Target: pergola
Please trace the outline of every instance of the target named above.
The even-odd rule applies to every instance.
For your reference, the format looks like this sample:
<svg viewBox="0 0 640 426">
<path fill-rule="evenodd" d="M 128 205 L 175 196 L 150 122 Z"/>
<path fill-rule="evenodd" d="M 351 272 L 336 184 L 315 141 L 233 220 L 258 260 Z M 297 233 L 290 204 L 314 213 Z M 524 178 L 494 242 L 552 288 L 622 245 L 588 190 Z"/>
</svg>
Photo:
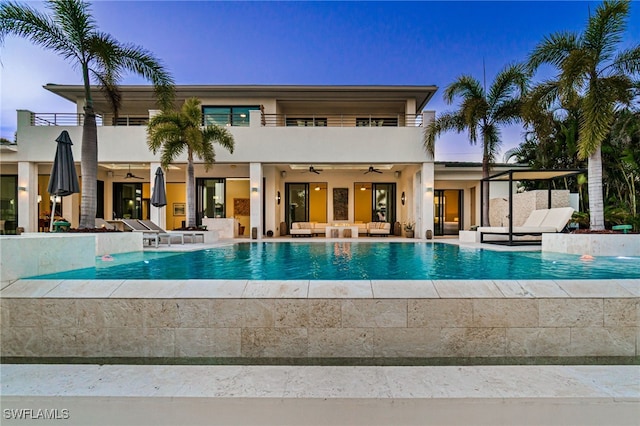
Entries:
<svg viewBox="0 0 640 426">
<path fill-rule="evenodd" d="M 544 170 L 530 170 L 512 169 L 482 179 L 480 187 L 481 207 L 481 214 L 480 223 L 483 224 L 484 200 L 484 182 L 508 181 L 508 215 L 509 221 L 508 230 L 508 240 L 502 241 L 491 241 L 491 243 L 510 245 L 525 244 L 537 244 L 537 242 L 528 241 L 513 241 L 513 182 L 526 180 L 533 181 L 546 181 L 548 190 L 548 208 L 551 208 L 552 196 L 552 181 L 559 178 L 564 178 L 586 173 L 587 169 L 566 169 Z"/>
</svg>

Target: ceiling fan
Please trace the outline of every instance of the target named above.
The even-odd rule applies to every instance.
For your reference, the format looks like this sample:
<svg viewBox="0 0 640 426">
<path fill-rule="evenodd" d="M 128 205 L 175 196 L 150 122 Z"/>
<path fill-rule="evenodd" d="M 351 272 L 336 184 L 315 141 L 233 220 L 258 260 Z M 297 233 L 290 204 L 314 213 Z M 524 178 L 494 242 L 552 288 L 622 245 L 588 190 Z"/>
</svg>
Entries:
<svg viewBox="0 0 640 426">
<path fill-rule="evenodd" d="M 312 166 L 310 166 L 308 171 L 311 173 L 319 174 L 324 170 L 320 169 L 316 169 Z"/>
<path fill-rule="evenodd" d="M 143 177 L 139 177 L 131 173 L 130 164 L 129 166 L 129 170 L 124 177 L 124 179 L 144 179 Z"/>
<path fill-rule="evenodd" d="M 374 166 L 369 166 L 368 170 L 365 172 L 363 173 L 366 174 L 374 172 L 372 173 L 377 173 L 382 174 L 383 172 L 378 169 L 373 167 Z"/>
</svg>

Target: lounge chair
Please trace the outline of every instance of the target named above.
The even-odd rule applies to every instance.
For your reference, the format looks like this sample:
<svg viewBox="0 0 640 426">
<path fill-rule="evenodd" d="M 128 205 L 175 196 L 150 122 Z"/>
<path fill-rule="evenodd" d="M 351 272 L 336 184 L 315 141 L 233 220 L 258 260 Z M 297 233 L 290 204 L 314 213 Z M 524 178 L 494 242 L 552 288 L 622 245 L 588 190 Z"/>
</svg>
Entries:
<svg viewBox="0 0 640 426">
<path fill-rule="evenodd" d="M 155 230 L 151 230 L 146 227 L 136 219 L 122 219 L 122 223 L 124 223 L 131 231 L 135 232 L 139 232 L 143 234 L 143 241 L 147 241 L 149 244 L 154 243 L 156 248 L 158 247 L 160 243 L 162 238 L 166 238 L 168 246 L 171 246 L 171 238 L 178 238 L 181 240 L 181 244 L 184 244 L 184 236 L 176 234 L 174 235 L 168 233 Z"/>
<path fill-rule="evenodd" d="M 98 228 L 103 228 L 111 230 L 115 230 L 116 228 L 115 226 L 109 223 L 102 218 L 96 218 L 95 221 L 95 227 Z"/>
<path fill-rule="evenodd" d="M 514 241 L 512 236 L 540 236 L 544 233 L 555 233 L 562 232 L 567 225 L 572 216 L 574 209 L 569 207 L 535 210 L 532 212 L 522 226 L 513 227 L 511 233 L 508 227 L 480 227 L 476 230 L 480 233 L 480 243 L 509 244 L 540 244 L 542 240 L 520 240 Z M 509 236 L 509 240 L 485 240 L 483 235 L 494 235 Z"/>
<path fill-rule="evenodd" d="M 167 231 L 161 228 L 161 227 L 150 220 L 138 220 L 138 222 L 148 229 L 152 231 L 160 232 L 160 233 L 173 236 L 177 236 L 180 235 L 184 244 L 184 237 L 190 237 L 192 243 L 195 242 L 195 237 L 202 237 L 202 242 L 204 243 L 205 236 L 204 232 L 200 231 Z"/>
</svg>

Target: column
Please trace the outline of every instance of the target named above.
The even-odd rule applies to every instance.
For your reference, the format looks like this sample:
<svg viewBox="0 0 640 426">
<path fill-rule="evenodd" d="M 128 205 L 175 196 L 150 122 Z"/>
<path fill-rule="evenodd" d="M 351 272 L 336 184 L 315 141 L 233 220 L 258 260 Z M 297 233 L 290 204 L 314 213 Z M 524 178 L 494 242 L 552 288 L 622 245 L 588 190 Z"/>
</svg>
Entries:
<svg viewBox="0 0 640 426">
<path fill-rule="evenodd" d="M 62 209 L 63 217 L 69 222 L 71 227 L 76 228 L 79 226 L 80 210 L 80 194 L 73 194 L 68 196 L 62 197 Z"/>
<path fill-rule="evenodd" d="M 156 207 L 150 204 L 150 220 L 162 228 L 166 230 L 166 211 L 167 207 Z M 161 167 L 160 163 L 152 162 L 150 165 L 150 196 L 153 196 L 154 191 L 155 179 L 155 174 L 158 167 Z M 166 173 L 165 176 L 165 188 L 162 189 L 166 192 Z"/>
<path fill-rule="evenodd" d="M 262 195 L 264 190 L 263 185 L 263 175 L 261 163 L 250 163 L 250 231 L 250 237 L 252 237 L 253 228 L 257 228 L 257 238 L 262 239 L 263 230 L 262 229 Z"/>
<path fill-rule="evenodd" d="M 421 172 L 422 180 L 420 191 L 422 195 L 421 218 L 421 226 L 417 228 L 420 238 L 426 238 L 426 231 L 431 230 L 433 235 L 434 213 L 434 188 L 435 184 L 434 175 L 434 161 L 423 163 Z"/>
<path fill-rule="evenodd" d="M 264 211 L 265 216 L 264 220 L 265 226 L 265 233 L 269 230 L 273 231 L 274 235 L 280 235 L 277 227 L 279 223 L 276 220 L 276 216 L 278 207 L 277 202 L 276 183 L 279 177 L 275 168 L 275 166 L 268 166 L 264 172 L 264 182 L 266 182 L 263 189 L 265 194 L 265 207 Z M 281 200 L 284 198 L 281 193 Z"/>
<path fill-rule="evenodd" d="M 32 162 L 18 162 L 18 189 L 17 193 L 18 199 L 18 220 L 17 227 L 23 227 L 25 232 L 37 232 L 38 228 L 38 210 L 37 206 L 38 186 L 38 173 L 37 164 Z"/>
</svg>

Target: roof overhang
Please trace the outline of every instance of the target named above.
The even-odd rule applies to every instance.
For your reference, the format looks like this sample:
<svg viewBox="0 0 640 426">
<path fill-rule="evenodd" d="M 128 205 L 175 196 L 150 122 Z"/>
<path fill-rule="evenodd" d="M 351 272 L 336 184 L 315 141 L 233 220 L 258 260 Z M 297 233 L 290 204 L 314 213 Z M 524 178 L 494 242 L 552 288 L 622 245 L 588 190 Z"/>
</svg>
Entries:
<svg viewBox="0 0 640 426">
<path fill-rule="evenodd" d="M 579 174 L 586 173 L 586 169 L 538 170 L 530 170 L 512 169 L 499 173 L 498 173 L 483 179 L 485 181 L 506 181 L 513 180 L 511 181 L 534 180 L 549 180 L 577 175 Z"/>
<path fill-rule="evenodd" d="M 416 112 L 422 111 L 437 91 L 438 87 L 433 85 L 307 85 L 176 85 L 176 97 L 178 101 L 193 97 L 205 97 L 209 96 L 230 98 L 237 97 L 271 97 L 280 100 L 359 100 L 363 101 L 372 100 L 397 100 L 416 99 Z M 154 88 L 150 85 L 119 85 L 124 100 L 131 101 L 154 101 Z M 66 85 L 48 84 L 43 87 L 47 90 L 63 98 L 75 103 L 84 98 L 84 87 L 80 85 Z M 99 87 L 93 86 L 95 93 L 99 93 Z"/>
</svg>

